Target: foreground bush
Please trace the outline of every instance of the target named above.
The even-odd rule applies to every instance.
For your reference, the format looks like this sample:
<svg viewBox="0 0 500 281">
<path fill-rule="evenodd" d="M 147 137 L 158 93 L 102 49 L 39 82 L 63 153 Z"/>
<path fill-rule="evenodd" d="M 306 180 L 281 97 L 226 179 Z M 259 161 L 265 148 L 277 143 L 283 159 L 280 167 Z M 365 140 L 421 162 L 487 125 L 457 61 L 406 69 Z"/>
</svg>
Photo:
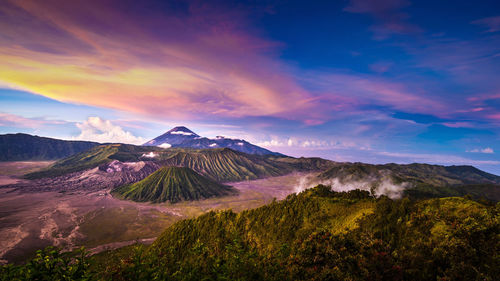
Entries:
<svg viewBox="0 0 500 281">
<path fill-rule="evenodd" d="M 150 247 L 140 246 L 99 254 L 88 261 L 83 253 L 76 259 L 63 259 L 57 251 L 42 252 L 32 261 L 21 267 L 6 266 L 2 268 L 3 280 L 27 279 L 34 280 L 252 280 L 495 280 L 500 274 L 500 216 L 500 204 L 482 203 L 460 197 L 431 199 L 414 201 L 408 199 L 392 200 L 386 197 L 374 198 L 367 192 L 357 190 L 344 193 L 332 192 L 327 186 L 318 187 L 256 209 L 235 213 L 231 211 L 210 212 L 197 218 L 180 221 L 167 229 Z"/>
</svg>

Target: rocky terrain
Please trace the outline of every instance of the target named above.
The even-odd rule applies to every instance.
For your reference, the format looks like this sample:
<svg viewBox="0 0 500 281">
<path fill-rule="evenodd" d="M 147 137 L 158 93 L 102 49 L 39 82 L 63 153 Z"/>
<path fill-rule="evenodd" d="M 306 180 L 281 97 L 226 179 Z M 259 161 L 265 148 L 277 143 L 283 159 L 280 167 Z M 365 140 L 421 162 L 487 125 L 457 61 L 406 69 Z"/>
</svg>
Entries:
<svg viewBox="0 0 500 281">
<path fill-rule="evenodd" d="M 66 192 L 82 190 L 87 192 L 92 191 L 104 190 L 127 184 L 136 182 L 142 180 L 155 171 L 160 168 L 160 164 L 150 161 L 128 162 L 122 162 L 114 159 L 113 161 L 88 170 L 76 172 L 54 177 L 47 177 L 28 181 L 24 181 L 14 184 L 3 186 L 22 192 L 39 192 L 43 191 Z"/>
</svg>

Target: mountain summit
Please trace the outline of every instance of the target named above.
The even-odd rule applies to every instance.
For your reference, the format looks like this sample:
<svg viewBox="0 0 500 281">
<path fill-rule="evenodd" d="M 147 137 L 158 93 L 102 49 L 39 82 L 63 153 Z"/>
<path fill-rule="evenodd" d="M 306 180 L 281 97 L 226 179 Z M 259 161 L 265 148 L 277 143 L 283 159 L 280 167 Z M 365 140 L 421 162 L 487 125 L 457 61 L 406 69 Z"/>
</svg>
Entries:
<svg viewBox="0 0 500 281">
<path fill-rule="evenodd" d="M 164 134 L 143 144 L 143 146 L 156 146 L 164 148 L 174 147 L 203 149 L 218 148 L 230 148 L 234 150 L 250 154 L 267 155 L 282 155 L 280 154 L 252 144 L 242 139 L 234 139 L 218 136 L 214 139 L 203 137 L 200 136 L 184 126 L 178 126 L 168 131 Z"/>
<path fill-rule="evenodd" d="M 157 146 L 167 148 L 183 143 L 185 141 L 201 137 L 189 129 L 183 126 L 177 126 L 163 134 L 143 144 L 145 146 Z"/>
</svg>

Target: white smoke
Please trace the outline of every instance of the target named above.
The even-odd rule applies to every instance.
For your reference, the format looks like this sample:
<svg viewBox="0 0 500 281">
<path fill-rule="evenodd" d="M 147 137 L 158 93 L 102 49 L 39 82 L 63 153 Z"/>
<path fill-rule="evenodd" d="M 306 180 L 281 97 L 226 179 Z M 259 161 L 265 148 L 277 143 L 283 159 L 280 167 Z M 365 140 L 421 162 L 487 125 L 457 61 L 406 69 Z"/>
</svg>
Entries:
<svg viewBox="0 0 500 281">
<path fill-rule="evenodd" d="M 378 197 L 382 195 L 385 195 L 392 199 L 400 199 L 403 195 L 405 189 L 412 187 L 412 184 L 408 182 L 404 182 L 400 184 L 395 184 L 388 177 L 378 181 L 376 178 L 368 178 L 364 180 L 354 180 L 342 181 L 337 178 L 326 180 L 316 180 L 311 176 L 306 176 L 301 178 L 300 178 L 298 183 L 293 190 L 298 193 L 321 184 L 327 186 L 331 186 L 331 190 L 338 192 L 345 192 L 357 189 L 372 192 L 372 194 Z"/>
</svg>

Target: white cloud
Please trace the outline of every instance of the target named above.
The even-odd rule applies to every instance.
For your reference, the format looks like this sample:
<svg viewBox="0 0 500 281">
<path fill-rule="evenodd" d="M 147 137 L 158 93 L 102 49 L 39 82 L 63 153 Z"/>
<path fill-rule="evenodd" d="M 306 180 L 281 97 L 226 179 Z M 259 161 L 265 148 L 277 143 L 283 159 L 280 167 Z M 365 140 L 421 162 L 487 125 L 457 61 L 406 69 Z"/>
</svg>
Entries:
<svg viewBox="0 0 500 281">
<path fill-rule="evenodd" d="M 257 142 L 257 145 L 269 148 L 290 147 L 302 148 L 307 149 L 351 149 L 356 148 L 362 150 L 369 150 L 370 148 L 365 145 L 361 145 L 349 140 L 345 141 L 332 141 L 324 140 L 304 139 L 300 139 L 293 137 L 287 139 L 283 139 L 276 137 L 272 137 L 271 140 Z"/>
<path fill-rule="evenodd" d="M 172 131 L 174 132 L 170 132 L 170 134 L 185 135 L 187 136 L 191 135 L 195 135 L 194 134 L 190 132 L 180 131 Z"/>
<path fill-rule="evenodd" d="M 487 148 L 479 149 L 475 148 L 477 149 L 468 150 L 465 152 L 476 153 L 480 153 L 493 154 L 494 152 L 494 150 L 492 148 L 488 147 Z"/>
<path fill-rule="evenodd" d="M 158 146 L 158 147 L 163 148 L 168 148 L 172 147 L 172 145 L 168 143 L 163 143 L 159 145 Z"/>
<path fill-rule="evenodd" d="M 150 152 L 146 154 L 142 154 L 142 157 L 151 158 L 153 158 L 157 156 L 158 155 L 153 152 Z"/>
<path fill-rule="evenodd" d="M 79 140 L 83 140 L 94 141 L 104 143 L 108 142 L 113 143 L 141 144 L 145 142 L 144 138 L 135 136 L 130 132 L 126 131 L 121 127 L 113 124 L 108 120 L 101 119 L 100 117 L 90 117 L 82 123 L 77 123 L 76 125 L 81 131 L 80 135 L 72 139 Z"/>
</svg>

